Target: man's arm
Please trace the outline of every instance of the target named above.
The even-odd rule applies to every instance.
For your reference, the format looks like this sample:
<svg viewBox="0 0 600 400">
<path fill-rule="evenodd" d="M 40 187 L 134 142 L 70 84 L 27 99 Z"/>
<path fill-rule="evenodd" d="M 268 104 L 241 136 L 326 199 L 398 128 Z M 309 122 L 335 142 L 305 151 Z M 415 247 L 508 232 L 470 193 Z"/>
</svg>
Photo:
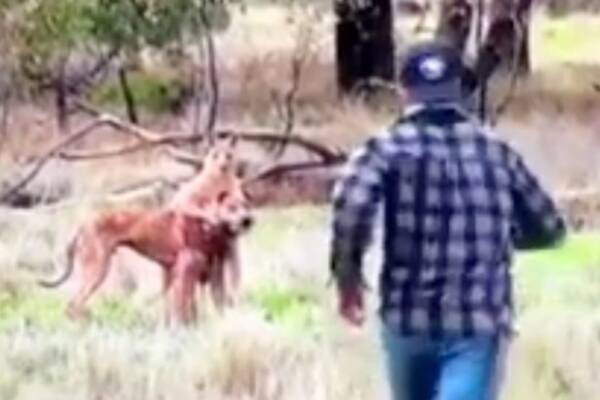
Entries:
<svg viewBox="0 0 600 400">
<path fill-rule="evenodd" d="M 566 225 L 554 202 L 519 156 L 517 156 L 514 172 L 513 191 L 514 209 L 516 221 L 514 236 L 515 247 L 522 250 L 537 249 L 552 247 L 560 244 L 566 235 Z"/>
<path fill-rule="evenodd" d="M 333 239 L 330 263 L 331 272 L 339 289 L 349 288 L 357 289 L 364 285 L 364 280 L 362 274 L 362 258 L 370 242 L 375 218 L 377 214 L 379 202 L 382 196 L 383 175 L 386 169 L 386 162 L 379 152 L 377 139 L 371 139 L 367 144 L 355 152 L 348 162 L 341 177 L 335 185 L 333 197 Z"/>
</svg>

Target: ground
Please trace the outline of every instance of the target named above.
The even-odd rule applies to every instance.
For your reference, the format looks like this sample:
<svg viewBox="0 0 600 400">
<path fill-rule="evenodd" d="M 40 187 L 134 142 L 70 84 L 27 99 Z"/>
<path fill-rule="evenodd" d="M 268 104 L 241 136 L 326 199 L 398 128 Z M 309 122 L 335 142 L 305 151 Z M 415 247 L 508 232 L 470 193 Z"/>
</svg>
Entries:
<svg viewBox="0 0 600 400">
<path fill-rule="evenodd" d="M 257 226 L 243 241 L 244 275 L 240 305 L 219 318 L 207 305 L 197 328 L 178 332 L 165 331 L 159 324 L 162 313 L 157 267 L 131 254 L 120 254 L 104 292 L 91 305 L 93 320 L 89 323 L 73 323 L 64 318 L 63 309 L 69 288 L 45 292 L 33 283 L 38 277 L 53 274 L 62 266 L 62 249 L 73 229 L 99 209 L 133 203 L 157 204 L 162 198 L 107 194 L 145 179 L 185 175 L 190 169 L 172 162 L 156 151 L 108 161 L 81 163 L 52 162 L 34 183 L 46 190 L 55 190 L 59 181 L 70 198 L 56 204 L 29 209 L 0 209 L 0 372 L 0 399 L 13 400 L 58 400 L 80 398 L 138 400 L 180 399 L 317 400 L 386 399 L 379 352 L 376 319 L 372 316 L 363 330 L 350 329 L 335 315 L 333 290 L 328 285 L 327 264 L 330 214 L 327 205 L 259 209 Z M 571 236 L 565 246 L 557 250 L 518 254 L 515 270 L 519 334 L 512 345 L 504 399 L 511 400 L 594 400 L 600 391 L 597 375 L 600 365 L 600 232 L 589 229 Z M 387 125 L 395 117 L 396 105 L 370 106 L 353 102 L 338 103 L 332 81 L 330 21 L 328 14 L 297 11 L 291 15 L 278 6 L 266 6 L 235 17 L 232 29 L 218 39 L 224 76 L 224 119 L 232 124 L 280 126 L 272 107 L 273 93 L 281 93 L 289 82 L 286 72 L 300 33 L 308 26 L 315 30 L 317 52 L 308 64 L 299 99 L 297 128 L 308 136 L 342 148 L 351 148 L 369 134 Z M 597 17 L 578 15 L 558 20 L 536 15 L 534 26 L 534 74 L 529 82 L 520 86 L 513 102 L 499 124 L 501 134 L 516 146 L 557 197 L 566 191 L 598 188 L 600 167 L 597 105 L 599 97 L 591 85 L 598 82 L 598 44 L 592 32 L 599 26 Z M 1 142 L 0 175 L 7 176 L 15 165 L 40 152 L 58 138 L 47 119 L 51 114 L 43 104 L 23 105 L 13 112 L 10 135 Z M 189 129 L 189 114 L 174 118 L 144 115 L 145 124 L 155 129 Z M 105 130 L 81 145 L 79 150 L 109 148 L 128 141 Z M 371 282 L 375 282 L 379 256 L 376 248 L 369 257 L 368 269 Z M 580 217 L 587 221 L 596 218 L 594 208 L 583 205 Z"/>
</svg>

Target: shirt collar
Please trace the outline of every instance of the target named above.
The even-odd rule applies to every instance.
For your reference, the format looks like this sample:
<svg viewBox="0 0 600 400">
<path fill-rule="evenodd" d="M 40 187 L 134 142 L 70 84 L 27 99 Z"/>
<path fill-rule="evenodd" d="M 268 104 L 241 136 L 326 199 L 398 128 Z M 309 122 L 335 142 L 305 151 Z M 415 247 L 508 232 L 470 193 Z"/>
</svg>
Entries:
<svg viewBox="0 0 600 400">
<path fill-rule="evenodd" d="M 442 101 L 438 102 L 427 103 L 421 102 L 413 102 L 406 104 L 403 111 L 403 115 L 405 118 L 414 116 L 415 115 L 426 110 L 452 110 L 456 112 L 468 120 L 472 120 L 473 116 L 466 110 L 464 106 L 459 103 L 455 101 Z"/>
</svg>

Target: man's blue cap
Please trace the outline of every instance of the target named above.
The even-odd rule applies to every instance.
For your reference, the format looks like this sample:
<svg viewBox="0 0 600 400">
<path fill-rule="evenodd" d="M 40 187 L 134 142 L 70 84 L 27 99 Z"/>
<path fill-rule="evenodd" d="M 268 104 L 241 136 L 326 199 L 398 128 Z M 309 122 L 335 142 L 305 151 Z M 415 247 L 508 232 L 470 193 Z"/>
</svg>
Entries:
<svg viewBox="0 0 600 400">
<path fill-rule="evenodd" d="M 461 100 L 461 79 L 464 68 L 460 53 L 451 46 L 441 41 L 426 41 L 410 47 L 401 60 L 400 71 L 400 82 L 408 91 L 412 101 L 425 102 L 452 101 Z"/>
</svg>

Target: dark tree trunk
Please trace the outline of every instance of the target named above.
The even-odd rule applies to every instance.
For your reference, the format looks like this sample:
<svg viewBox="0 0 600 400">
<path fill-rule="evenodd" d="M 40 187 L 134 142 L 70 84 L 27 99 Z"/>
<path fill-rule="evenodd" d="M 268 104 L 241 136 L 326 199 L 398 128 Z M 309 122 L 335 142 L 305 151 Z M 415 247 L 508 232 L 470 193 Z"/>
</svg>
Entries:
<svg viewBox="0 0 600 400">
<path fill-rule="evenodd" d="M 58 68 L 58 74 L 54 81 L 55 105 L 56 109 L 58 131 L 61 133 L 68 133 L 69 129 L 68 118 L 68 107 L 67 103 L 68 89 L 66 79 L 66 66 L 64 61 Z"/>
<path fill-rule="evenodd" d="M 119 82 L 125 103 L 126 110 L 128 118 L 131 123 L 138 124 L 139 121 L 136 102 L 128 81 L 127 71 L 125 67 L 121 66 L 118 71 Z"/>
<path fill-rule="evenodd" d="M 515 71 L 521 76 L 529 74 L 531 66 L 529 36 L 530 14 L 532 4 L 532 0 L 495 0 L 491 3 L 489 28 L 486 39 L 486 43 L 490 46 L 493 47 L 500 57 L 500 70 L 507 72 Z"/>
<path fill-rule="evenodd" d="M 446 41 L 456 48 L 462 53 L 464 52 L 471 29 L 473 12 L 473 6 L 471 2 L 467 0 L 442 0 L 440 15 L 436 32 L 436 37 Z"/>
<path fill-rule="evenodd" d="M 1 152 L 6 138 L 8 134 L 9 126 L 9 119 L 11 104 L 11 91 L 9 87 L 2 90 L 2 94 L 0 99 L 1 103 L 0 126 L 0 152 Z"/>
<path fill-rule="evenodd" d="M 370 0 L 363 2 L 357 2 L 350 0 L 335 0 L 335 12 L 337 17 L 336 28 L 336 55 L 338 87 L 341 93 L 348 93 L 363 89 L 372 89 L 376 81 L 391 82 L 394 78 L 393 14 L 391 0 Z"/>
</svg>

